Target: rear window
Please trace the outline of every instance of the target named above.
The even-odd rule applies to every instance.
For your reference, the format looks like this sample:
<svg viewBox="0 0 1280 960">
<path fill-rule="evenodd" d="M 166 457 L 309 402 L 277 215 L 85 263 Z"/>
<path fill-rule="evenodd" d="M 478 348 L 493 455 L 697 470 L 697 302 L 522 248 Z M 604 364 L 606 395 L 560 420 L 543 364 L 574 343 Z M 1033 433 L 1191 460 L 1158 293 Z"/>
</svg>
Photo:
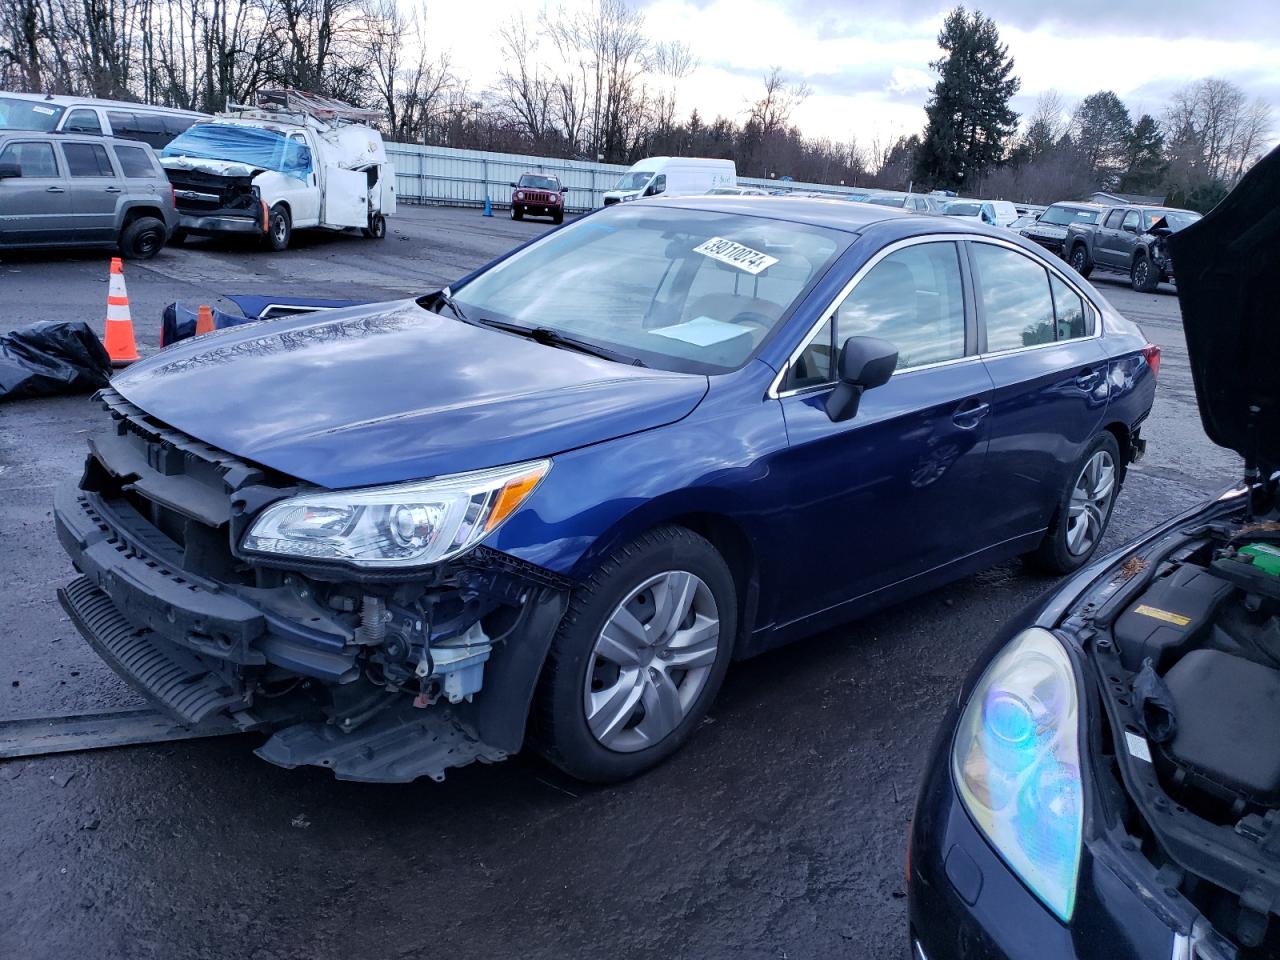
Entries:
<svg viewBox="0 0 1280 960">
<path fill-rule="evenodd" d="M 114 173 L 104 147 L 98 144 L 76 143 L 66 143 L 61 146 L 68 165 L 69 175 L 74 178 L 114 177 Z"/>
<path fill-rule="evenodd" d="M 145 150 L 139 147 L 115 146 L 115 153 L 123 174 L 126 178 L 156 178 L 158 174 L 149 156 Z"/>
<path fill-rule="evenodd" d="M 0 129 L 16 129 L 49 132 L 55 129 L 58 121 L 64 111 L 63 107 L 50 103 L 0 96 Z"/>
<path fill-rule="evenodd" d="M 1092 224 L 1097 222 L 1100 211 L 1086 208 L 1079 208 L 1060 206 L 1050 206 L 1039 218 L 1040 222 L 1055 225 L 1069 225 L 1073 223 L 1081 223 Z"/>
</svg>

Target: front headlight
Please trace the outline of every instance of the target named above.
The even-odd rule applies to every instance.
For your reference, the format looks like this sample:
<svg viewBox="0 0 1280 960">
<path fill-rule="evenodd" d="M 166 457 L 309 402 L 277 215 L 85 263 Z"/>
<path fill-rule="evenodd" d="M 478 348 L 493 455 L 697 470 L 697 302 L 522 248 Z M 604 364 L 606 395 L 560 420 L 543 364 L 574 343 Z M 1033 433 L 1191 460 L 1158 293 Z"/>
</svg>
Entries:
<svg viewBox="0 0 1280 960">
<path fill-rule="evenodd" d="M 1079 706 L 1073 664 L 1061 643 L 1047 629 L 1031 628 L 1018 635 L 992 662 L 977 685 L 960 720 L 952 755 L 953 776 L 961 799 L 984 834 L 1002 858 L 1050 909 L 1066 923 L 1073 913 L 1082 840 L 1083 798 L 1078 740 Z"/>
<path fill-rule="evenodd" d="M 309 494 L 282 501 L 267 508 L 253 525 L 241 544 L 246 552 L 342 562 L 360 567 L 385 568 L 421 566 L 446 560 L 465 552 L 493 532 L 527 499 L 550 469 L 551 461 L 544 460 L 430 480 L 382 487 Z"/>
</svg>

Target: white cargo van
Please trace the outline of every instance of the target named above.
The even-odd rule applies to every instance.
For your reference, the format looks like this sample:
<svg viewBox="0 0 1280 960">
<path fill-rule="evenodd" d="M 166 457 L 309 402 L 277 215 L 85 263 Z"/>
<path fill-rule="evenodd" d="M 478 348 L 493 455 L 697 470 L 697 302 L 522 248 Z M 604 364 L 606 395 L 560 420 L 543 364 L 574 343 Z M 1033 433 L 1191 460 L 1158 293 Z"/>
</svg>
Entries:
<svg viewBox="0 0 1280 960">
<path fill-rule="evenodd" d="M 259 92 L 259 107 L 238 107 L 192 127 L 162 150 L 161 162 L 173 186 L 180 220 L 171 242 L 180 242 L 189 234 L 205 235 L 237 233 L 261 236 L 274 251 L 288 248 L 293 228 L 361 229 L 365 236 L 381 240 L 386 231 L 385 217 L 396 210 L 394 175 L 379 131 L 358 121 L 372 119 L 377 113 L 295 90 Z"/>
<path fill-rule="evenodd" d="M 603 203 L 609 205 L 650 196 L 704 194 L 716 187 L 736 185 L 737 177 L 734 162 L 730 160 L 686 157 L 652 157 L 637 162 L 619 180 L 612 189 L 604 194 Z"/>
</svg>

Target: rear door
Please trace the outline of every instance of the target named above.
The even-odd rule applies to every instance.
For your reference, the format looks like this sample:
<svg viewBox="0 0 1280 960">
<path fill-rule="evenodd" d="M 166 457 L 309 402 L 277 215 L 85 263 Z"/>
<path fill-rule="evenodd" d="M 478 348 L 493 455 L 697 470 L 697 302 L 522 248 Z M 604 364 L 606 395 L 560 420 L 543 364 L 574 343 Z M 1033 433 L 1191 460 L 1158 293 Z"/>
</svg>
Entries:
<svg viewBox="0 0 1280 960">
<path fill-rule="evenodd" d="M 1099 429 L 1108 403 L 1107 357 L 1097 330 L 1100 320 L 1077 289 L 1038 258 L 1007 243 L 972 240 L 967 243 L 974 281 L 985 367 L 994 386 L 990 443 L 979 509 L 968 515 L 984 516 L 994 525 L 999 542 L 1031 535 L 1045 527 L 1074 466 Z"/>
<path fill-rule="evenodd" d="M 0 147 L 0 161 L 16 163 L 21 171 L 21 177 L 0 179 L 0 244 L 17 246 L 64 242 L 71 239 L 68 235 L 69 200 L 66 183 L 60 173 L 57 157 L 52 143 L 42 140 L 10 140 Z"/>
<path fill-rule="evenodd" d="M 116 174 L 103 143 L 67 141 L 59 144 L 68 174 L 67 184 L 70 201 L 70 217 L 75 239 L 82 242 L 109 242 L 116 238 L 116 212 L 123 193 L 123 183 Z"/>
<path fill-rule="evenodd" d="M 980 483 L 987 443 L 992 384 L 978 356 L 965 294 L 964 269 L 956 241 L 926 238 L 892 246 L 877 256 L 793 357 L 779 390 L 790 444 L 778 463 L 790 490 L 787 508 L 794 539 L 788 555 L 805 559 L 789 566 L 777 613 L 782 623 L 801 619 L 926 571 L 984 546 L 984 533 L 972 523 L 957 524 L 956 517 L 971 516 L 970 505 Z M 866 392 L 855 417 L 833 423 L 824 406 L 834 387 L 833 364 L 838 344 L 855 335 L 881 336 L 899 347 L 899 367 L 886 385 Z"/>
</svg>

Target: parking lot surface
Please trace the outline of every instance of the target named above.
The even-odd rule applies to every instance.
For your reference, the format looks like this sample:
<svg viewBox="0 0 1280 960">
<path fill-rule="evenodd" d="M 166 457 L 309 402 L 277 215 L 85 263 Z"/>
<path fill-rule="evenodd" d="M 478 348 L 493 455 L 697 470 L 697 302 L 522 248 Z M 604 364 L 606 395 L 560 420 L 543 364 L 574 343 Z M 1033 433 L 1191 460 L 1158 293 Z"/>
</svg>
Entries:
<svg viewBox="0 0 1280 960">
<path fill-rule="evenodd" d="M 704 728 L 670 762 L 631 783 L 601 788 L 574 783 L 532 756 L 454 771 L 442 785 L 374 786 L 341 783 L 317 768 L 285 772 L 254 758 L 252 735 L 0 763 L 0 958 L 195 958 L 232 956 L 264 960 L 376 957 L 900 958 L 905 956 L 904 839 L 921 766 L 945 706 L 998 625 L 1055 583 L 1011 562 L 825 635 L 733 667 Z M 79 475 L 86 435 L 101 419 L 87 396 L 0 404 L 0 573 L 8 588 L 0 598 L 5 649 L 0 672 L 0 719 L 88 710 L 137 702 L 76 634 L 53 595 L 72 572 L 52 533 L 52 488 Z M 368 299 L 408 296 L 455 278 L 548 227 L 452 209 L 409 208 L 393 219 L 387 240 L 295 234 L 296 248 L 274 255 L 241 244 L 198 242 L 125 267 L 135 325 L 143 352 L 157 345 L 160 311 L 167 302 L 214 303 L 219 294 L 266 293 Z M 1158 395 L 1145 431 L 1149 456 L 1130 470 L 1103 549 L 1110 549 L 1239 477 L 1236 457 L 1211 445 L 1201 431 L 1176 301 L 1170 288 L 1144 295 L 1102 278 L 1097 287 L 1163 349 Z M 6 254 L 0 261 L 0 330 L 40 319 L 85 319 L 103 330 L 108 255 L 84 254 Z"/>
</svg>

